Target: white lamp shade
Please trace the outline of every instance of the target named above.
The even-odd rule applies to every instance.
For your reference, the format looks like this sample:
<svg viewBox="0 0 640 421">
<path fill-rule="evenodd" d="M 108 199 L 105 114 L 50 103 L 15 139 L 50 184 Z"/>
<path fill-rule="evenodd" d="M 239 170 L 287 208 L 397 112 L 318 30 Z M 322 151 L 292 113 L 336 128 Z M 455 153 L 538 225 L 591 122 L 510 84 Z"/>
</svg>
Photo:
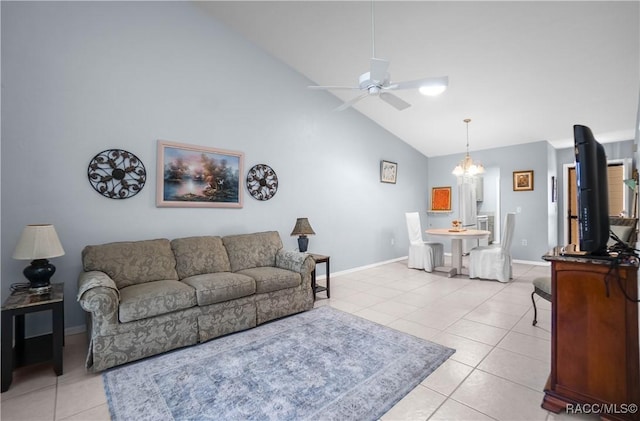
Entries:
<svg viewBox="0 0 640 421">
<path fill-rule="evenodd" d="M 24 260 L 31 260 L 51 258 L 61 256 L 65 254 L 64 250 L 60 242 L 55 229 L 53 225 L 49 224 L 38 224 L 36 225 L 27 225 L 23 230 L 13 255 L 13 259 Z"/>
<path fill-rule="evenodd" d="M 466 175 L 473 176 L 484 173 L 484 168 L 482 164 L 478 162 L 474 163 L 470 156 L 467 154 L 463 160 L 455 167 L 451 174 L 458 176 L 462 176 Z"/>
<path fill-rule="evenodd" d="M 482 164 L 478 162 L 474 163 L 472 159 L 469 154 L 469 138 L 468 125 L 471 120 L 467 118 L 462 121 L 466 123 L 467 133 L 466 154 L 462 161 L 455 167 L 452 173 L 458 177 L 466 176 L 475 177 L 476 175 L 484 173 L 484 168 Z"/>
</svg>

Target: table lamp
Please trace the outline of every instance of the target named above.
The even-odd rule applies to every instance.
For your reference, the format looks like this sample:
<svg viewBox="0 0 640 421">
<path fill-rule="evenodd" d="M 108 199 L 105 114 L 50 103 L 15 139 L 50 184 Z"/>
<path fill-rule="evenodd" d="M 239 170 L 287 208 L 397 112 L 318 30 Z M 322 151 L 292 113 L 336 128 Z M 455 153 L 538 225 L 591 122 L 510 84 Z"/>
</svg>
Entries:
<svg viewBox="0 0 640 421">
<path fill-rule="evenodd" d="M 309 223 L 308 218 L 298 218 L 292 232 L 290 236 L 299 235 L 298 242 L 300 252 L 306 252 L 308 247 L 308 241 L 307 235 L 316 235 Z"/>
<path fill-rule="evenodd" d="M 49 224 L 35 224 L 33 225 L 27 225 L 23 230 L 13 255 L 13 259 L 24 260 L 32 260 L 30 265 L 25 268 L 23 272 L 24 276 L 29 280 L 29 292 L 36 294 L 45 294 L 51 291 L 50 279 L 55 272 L 55 266 L 50 263 L 47 259 L 64 255 L 65 253 L 53 225 Z"/>
</svg>

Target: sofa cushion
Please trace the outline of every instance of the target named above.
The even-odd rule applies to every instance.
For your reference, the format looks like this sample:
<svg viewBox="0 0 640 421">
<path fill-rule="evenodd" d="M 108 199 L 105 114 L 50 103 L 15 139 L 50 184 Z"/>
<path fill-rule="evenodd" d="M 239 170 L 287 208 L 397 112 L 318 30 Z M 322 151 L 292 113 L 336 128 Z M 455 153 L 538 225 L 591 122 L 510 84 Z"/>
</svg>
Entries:
<svg viewBox="0 0 640 421">
<path fill-rule="evenodd" d="M 202 236 L 198 237 L 192 237 L 175 239 L 171 241 L 171 247 L 175 255 L 176 261 L 176 269 L 180 279 L 202 274 L 221 272 L 229 272 L 231 269 L 227 252 L 220 237 L 214 236 Z"/>
<path fill-rule="evenodd" d="M 168 239 L 156 239 L 143 241 L 127 242 L 118 242 L 99 245 L 86 246 L 82 252 L 82 256 L 84 271 L 100 271 L 105 273 L 113 279 L 119 289 L 132 285 L 161 280 L 179 280 L 175 269 L 176 261 Z"/>
<path fill-rule="evenodd" d="M 197 275 L 182 279 L 182 282 L 194 288 L 196 292 L 197 302 L 199 306 L 203 306 L 226 301 L 255 294 L 256 290 L 256 283 L 254 279 L 248 276 L 240 274 L 228 272 L 217 272 Z"/>
<path fill-rule="evenodd" d="M 120 289 L 119 321 L 123 323 L 139 320 L 188 308 L 194 307 L 197 303 L 195 290 L 191 287 L 179 281 L 171 280 L 162 280 L 133 285 Z"/>
<path fill-rule="evenodd" d="M 238 273 L 249 276 L 255 280 L 256 284 L 256 293 L 266 293 L 294 287 L 301 285 L 301 274 L 284 269 L 272 267 L 259 267 L 257 268 L 252 268 L 239 271 Z"/>
<path fill-rule="evenodd" d="M 236 272 L 245 269 L 269 266 L 275 266 L 276 254 L 283 246 L 278 232 L 274 231 L 258 233 L 228 236 L 222 238 L 224 244 L 227 250 L 231 266 L 231 271 Z"/>
</svg>

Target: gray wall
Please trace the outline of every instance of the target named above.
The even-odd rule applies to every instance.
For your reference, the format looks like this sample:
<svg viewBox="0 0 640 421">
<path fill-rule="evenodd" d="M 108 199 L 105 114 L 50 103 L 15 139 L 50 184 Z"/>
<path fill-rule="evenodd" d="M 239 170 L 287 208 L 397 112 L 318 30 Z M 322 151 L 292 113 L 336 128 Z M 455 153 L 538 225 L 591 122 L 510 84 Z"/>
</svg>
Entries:
<svg viewBox="0 0 640 421">
<path fill-rule="evenodd" d="M 22 227 L 28 223 L 54 222 L 67 254 L 52 261 L 59 268 L 53 280 L 65 283 L 67 327 L 82 326 L 84 314 L 75 301 L 77 275 L 81 271 L 80 252 L 85 245 L 114 241 L 213 234 L 220 235 L 267 230 L 279 230 L 287 249 L 294 249 L 297 241 L 288 235 L 297 217 L 307 216 L 318 235 L 310 238 L 310 250 L 332 255 L 332 270 L 339 271 L 401 257 L 408 253 L 404 212 L 419 210 L 425 227 L 447 227 L 457 214 L 456 178 L 450 173 L 463 154 L 427 158 L 352 109 L 338 114 L 331 111 L 339 103 L 329 94 L 306 90 L 309 81 L 187 3 L 2 2 L 2 139 L 0 165 L 3 182 L 0 199 L 1 223 L 1 294 L 5 298 L 12 283 L 25 281 L 20 272 L 29 262 L 10 259 Z M 155 208 L 156 139 L 162 139 L 245 152 L 245 171 L 258 162 L 273 166 L 281 182 L 277 195 L 268 202 L 257 202 L 245 192 L 243 209 Z M 519 209 L 512 252 L 515 259 L 536 261 L 562 237 L 562 165 L 573 160 L 572 149 L 555 151 L 545 142 L 472 152 L 472 157 L 501 172 L 501 215 Z M 137 154 L 147 166 L 148 183 L 139 195 L 123 201 L 104 199 L 90 187 L 86 177 L 88 161 L 97 153 L 108 148 L 124 148 Z M 453 186 L 453 214 L 426 214 L 431 186 Z M 511 175 L 513 170 L 534 170 L 534 192 L 513 192 Z M 400 164 L 397 185 L 379 183 L 379 162 L 383 158 Z M 610 159 L 633 156 L 633 141 L 604 145 Z M 31 332 L 48 330 L 48 318 L 30 317 L 28 324 Z M 552 175 L 558 179 L 558 204 L 550 203 Z"/>
<path fill-rule="evenodd" d="M 549 144 L 544 141 L 521 145 L 470 152 L 472 159 L 479 161 L 486 167 L 496 167 L 500 169 L 501 225 L 507 212 L 517 212 L 513 241 L 511 251 L 514 259 L 533 261 L 541 261 L 541 256 L 556 244 L 550 244 L 548 232 L 553 229 L 548 216 L 550 199 Z M 429 214 L 428 226 L 433 227 L 449 227 L 451 220 L 458 217 L 458 203 L 456 177 L 450 173 L 457 163 L 464 157 L 463 153 L 429 158 L 429 186 L 452 186 L 452 214 Z M 513 191 L 512 172 L 525 170 L 534 170 L 534 191 Z M 446 250 L 450 248 L 449 244 L 445 244 Z M 523 246 L 523 240 L 528 244 Z"/>
<path fill-rule="evenodd" d="M 565 222 L 563 212 L 564 200 L 563 165 L 574 163 L 574 148 L 554 149 L 546 140 L 522 145 L 470 152 L 471 157 L 488 168 L 499 168 L 501 179 L 501 222 L 507 212 L 517 212 L 518 207 L 522 211 L 516 215 L 516 224 L 512 249 L 512 255 L 514 259 L 530 261 L 539 261 L 541 256 L 556 245 L 564 244 L 564 229 Z M 456 178 L 450 172 L 463 157 L 463 153 L 429 158 L 429 188 L 436 186 L 452 186 L 452 208 L 454 212 L 450 214 L 429 214 L 427 226 L 432 227 L 449 227 L 451 220 L 458 217 L 458 204 Z M 608 159 L 625 159 L 634 157 L 634 142 L 630 140 L 603 144 Z M 521 170 L 534 170 L 534 191 L 512 191 L 512 172 Z M 557 189 L 557 202 L 551 202 L 552 177 L 556 177 Z M 627 209 L 632 209 L 631 194 Z M 523 245 L 522 240 L 527 240 L 527 246 Z M 445 248 L 449 251 L 449 245 L 445 243 Z"/>
<path fill-rule="evenodd" d="M 557 222 L 558 214 L 558 199 L 561 195 L 559 191 L 555 193 L 555 202 L 552 198 L 553 184 L 555 179 L 556 189 L 557 187 L 557 179 L 558 179 L 556 150 L 549 144 L 547 144 L 547 163 L 548 163 L 546 180 L 547 186 L 547 207 L 548 211 L 547 226 L 547 249 L 550 250 L 559 244 L 558 239 L 558 226 Z"/>
<path fill-rule="evenodd" d="M 639 101 L 636 121 L 635 128 L 635 134 L 633 142 L 633 163 L 633 167 L 637 169 L 640 161 L 640 149 L 638 146 L 640 143 L 640 90 L 639 92 Z M 636 202 L 636 208 L 640 210 L 640 196 L 635 198 Z M 636 248 L 640 248 L 640 238 L 638 238 L 636 242 Z M 639 306 L 640 309 L 640 303 Z"/>
<path fill-rule="evenodd" d="M 297 217 L 307 216 L 317 234 L 310 238 L 310 250 L 332 255 L 332 269 L 338 271 L 406 256 L 408 242 L 403 212 L 427 208 L 428 159 L 353 110 L 336 113 L 337 100 L 328 94 L 305 89 L 310 82 L 201 12 L 197 7 L 185 2 L 2 2 L 2 134 L 1 167 L 3 183 L 1 206 L 2 275 L 1 290 L 4 299 L 12 282 L 25 282 L 20 272 L 29 263 L 10 258 L 24 224 L 54 223 L 67 255 L 51 260 L 58 268 L 53 281 L 66 283 L 65 321 L 68 328 L 84 324 L 84 314 L 75 300 L 76 280 L 81 268 L 80 252 L 85 245 L 115 241 L 214 234 L 221 235 L 268 230 L 279 230 L 287 249 L 297 248 L 296 238 L 288 236 Z M 243 209 L 155 208 L 157 138 L 245 152 L 245 170 L 258 163 L 266 163 L 276 170 L 281 185 L 271 201 L 257 202 L 244 191 Z M 111 147 L 133 151 L 144 163 L 148 173 L 147 184 L 139 195 L 125 200 L 108 200 L 93 190 L 87 179 L 87 164 L 96 153 Z M 379 183 L 379 160 L 398 162 L 398 181 L 396 185 Z M 48 318 L 33 317 L 27 321 L 30 332 L 48 330 Z"/>
</svg>

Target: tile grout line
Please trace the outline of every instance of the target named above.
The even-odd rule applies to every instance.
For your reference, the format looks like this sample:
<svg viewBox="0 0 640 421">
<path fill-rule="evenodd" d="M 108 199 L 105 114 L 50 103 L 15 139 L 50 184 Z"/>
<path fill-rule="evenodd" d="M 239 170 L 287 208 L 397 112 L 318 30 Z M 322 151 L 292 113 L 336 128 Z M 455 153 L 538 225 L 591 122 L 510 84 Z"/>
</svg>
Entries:
<svg viewBox="0 0 640 421">
<path fill-rule="evenodd" d="M 470 377 L 474 372 L 479 371 L 496 377 L 509 382 L 528 388 L 529 390 L 538 391 L 528 386 L 483 370 L 479 367 L 496 348 L 503 349 L 498 346 L 510 332 L 521 333 L 513 330 L 516 325 L 522 321 L 524 317 L 528 314 L 529 310 L 527 310 L 510 329 L 503 329 L 507 331 L 503 337 L 494 345 L 488 344 L 468 338 L 449 332 L 449 334 L 486 345 L 491 346 L 491 350 L 486 354 L 458 384 L 454 389 L 432 414 L 427 418 L 430 419 L 442 405 L 450 399 L 490 418 L 495 420 L 495 418 L 463 403 L 458 401 L 451 396 L 459 389 L 466 379 Z M 474 310 L 504 290 L 504 288 L 502 288 L 474 308 Z M 514 352 L 516 354 L 521 355 L 538 360 L 537 358 Z M 545 420 L 549 418 L 549 410 L 546 415 Z M 478 322 L 476 322 L 492 327 L 497 327 Z M 461 320 L 465 317 L 463 316 L 457 320 Z M 535 338 L 539 340 L 543 338 Z M 506 350 L 506 351 L 513 352 L 513 351 Z"/>
<path fill-rule="evenodd" d="M 474 366 L 469 366 L 473 368 L 457 385 L 448 395 L 446 399 L 439 405 L 427 419 L 428 420 L 432 418 L 435 413 L 449 400 L 451 400 L 464 406 L 474 411 L 482 414 L 492 419 L 496 419 L 484 413 L 463 403 L 459 402 L 452 397 L 453 395 L 470 376 L 477 370 L 479 370 L 478 366 L 482 363 L 487 356 L 494 350 L 497 344 L 492 346 L 492 349 Z M 504 289 L 504 287 L 491 295 L 463 315 L 455 322 L 446 327 L 447 328 L 452 325 L 463 319 L 467 315 L 488 301 Z M 447 333 L 469 340 L 480 343 L 483 343 L 472 339 L 463 337 L 450 332 Z M 446 328 L 441 331 L 445 332 Z"/>
</svg>

